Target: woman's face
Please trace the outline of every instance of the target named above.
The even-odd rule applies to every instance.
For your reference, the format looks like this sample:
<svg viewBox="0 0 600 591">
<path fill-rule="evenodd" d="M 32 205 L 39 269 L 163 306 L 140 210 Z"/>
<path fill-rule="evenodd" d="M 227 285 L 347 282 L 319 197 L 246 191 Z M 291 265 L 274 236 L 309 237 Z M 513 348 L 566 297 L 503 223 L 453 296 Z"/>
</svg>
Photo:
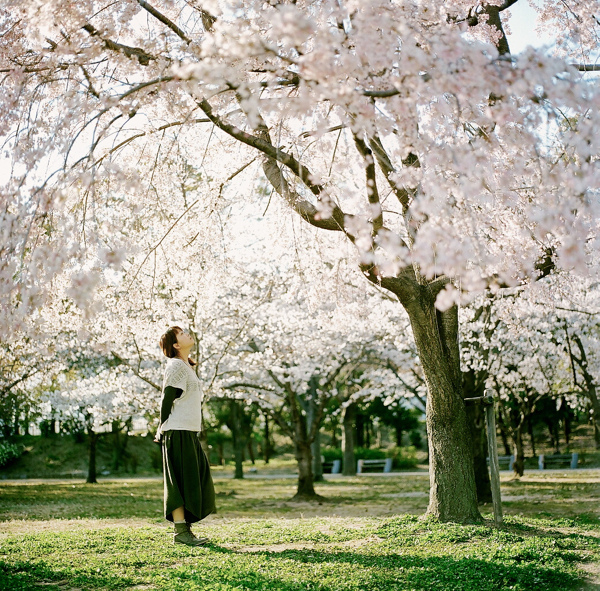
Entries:
<svg viewBox="0 0 600 591">
<path fill-rule="evenodd" d="M 187 331 L 183 330 L 176 334 L 178 348 L 181 350 L 182 349 L 190 348 L 194 343 L 194 339 Z"/>
</svg>

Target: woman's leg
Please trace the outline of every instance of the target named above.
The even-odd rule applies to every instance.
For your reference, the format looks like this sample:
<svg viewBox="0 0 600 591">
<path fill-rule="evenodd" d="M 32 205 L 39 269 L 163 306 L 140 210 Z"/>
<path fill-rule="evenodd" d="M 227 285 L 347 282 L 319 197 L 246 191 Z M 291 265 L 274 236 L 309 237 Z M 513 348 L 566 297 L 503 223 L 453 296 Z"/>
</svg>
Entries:
<svg viewBox="0 0 600 591">
<path fill-rule="evenodd" d="M 185 522 L 185 517 L 184 506 L 180 506 L 172 511 L 173 521 L 174 522 Z"/>
</svg>

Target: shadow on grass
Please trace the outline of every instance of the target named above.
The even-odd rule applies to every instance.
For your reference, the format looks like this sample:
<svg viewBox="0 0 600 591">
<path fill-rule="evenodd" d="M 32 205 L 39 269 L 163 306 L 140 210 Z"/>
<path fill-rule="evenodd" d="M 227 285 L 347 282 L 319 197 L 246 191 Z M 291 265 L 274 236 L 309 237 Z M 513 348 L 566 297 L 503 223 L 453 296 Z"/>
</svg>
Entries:
<svg viewBox="0 0 600 591">
<path fill-rule="evenodd" d="M 113 575 L 107 575 L 100 573 L 91 574 L 82 572 L 78 573 L 76 569 L 70 569 L 67 574 L 64 569 L 56 569 L 42 562 L 18 562 L 10 564 L 0 560 L 0 591 L 30 591 L 37 588 L 44 589 L 44 591 L 67 591 L 71 589 L 87 589 L 91 588 L 102 589 L 121 589 L 130 587 L 134 584 L 132 579 Z"/>
<path fill-rule="evenodd" d="M 226 582 L 233 589 L 263 589 L 282 591 L 306 589 L 317 589 L 321 591 L 337 591 L 341 589 L 371 590 L 402 589 L 429 591 L 487 591 L 516 588 L 522 591 L 565 591 L 582 584 L 583 579 L 551 567 L 528 563 L 503 564 L 499 562 L 473 558 L 433 557 L 408 556 L 392 552 L 376 555 L 367 555 L 356 552 L 336 552 L 292 549 L 276 552 L 263 550 L 252 552 L 241 552 L 212 545 L 208 549 L 213 552 L 254 557 L 260 559 L 260 576 L 254 567 L 236 570 L 224 568 L 218 575 L 220 582 Z M 208 582 L 204 578 L 176 571 L 170 576 L 179 579 L 183 577 L 198 584 L 200 588 Z M 307 580 L 299 585 L 299 575 L 318 572 L 317 580 Z M 281 576 L 282 571 L 289 576 Z"/>
</svg>

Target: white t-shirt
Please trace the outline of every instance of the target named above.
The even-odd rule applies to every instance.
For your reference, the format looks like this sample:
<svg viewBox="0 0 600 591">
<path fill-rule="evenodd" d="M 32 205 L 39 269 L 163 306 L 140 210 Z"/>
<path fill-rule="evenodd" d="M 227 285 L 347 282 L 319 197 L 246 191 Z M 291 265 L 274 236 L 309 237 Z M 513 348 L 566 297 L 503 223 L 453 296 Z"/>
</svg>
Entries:
<svg viewBox="0 0 600 591">
<path fill-rule="evenodd" d="M 202 412 L 201 408 L 203 396 L 199 381 L 193 369 L 181 359 L 177 358 L 168 359 L 164 377 L 162 391 L 168 386 L 183 389 L 182 395 L 174 401 L 171 412 L 167 419 L 159 428 L 159 433 L 171 430 L 186 430 L 200 432 L 202 425 Z"/>
</svg>

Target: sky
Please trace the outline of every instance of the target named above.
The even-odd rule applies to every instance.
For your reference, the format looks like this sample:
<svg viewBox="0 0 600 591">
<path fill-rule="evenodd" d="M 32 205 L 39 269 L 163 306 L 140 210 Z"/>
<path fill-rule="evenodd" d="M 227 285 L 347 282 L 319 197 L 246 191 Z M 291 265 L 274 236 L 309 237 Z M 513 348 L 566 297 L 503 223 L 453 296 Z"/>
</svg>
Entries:
<svg viewBox="0 0 600 591">
<path fill-rule="evenodd" d="M 552 42 L 552 37 L 548 35 L 539 36 L 536 31 L 537 23 L 537 14 L 527 1 L 521 0 L 510 8 L 510 12 L 509 27 L 512 33 L 508 36 L 509 46 L 512 54 L 516 54 L 521 52 L 528 46 L 538 47 Z"/>
</svg>

